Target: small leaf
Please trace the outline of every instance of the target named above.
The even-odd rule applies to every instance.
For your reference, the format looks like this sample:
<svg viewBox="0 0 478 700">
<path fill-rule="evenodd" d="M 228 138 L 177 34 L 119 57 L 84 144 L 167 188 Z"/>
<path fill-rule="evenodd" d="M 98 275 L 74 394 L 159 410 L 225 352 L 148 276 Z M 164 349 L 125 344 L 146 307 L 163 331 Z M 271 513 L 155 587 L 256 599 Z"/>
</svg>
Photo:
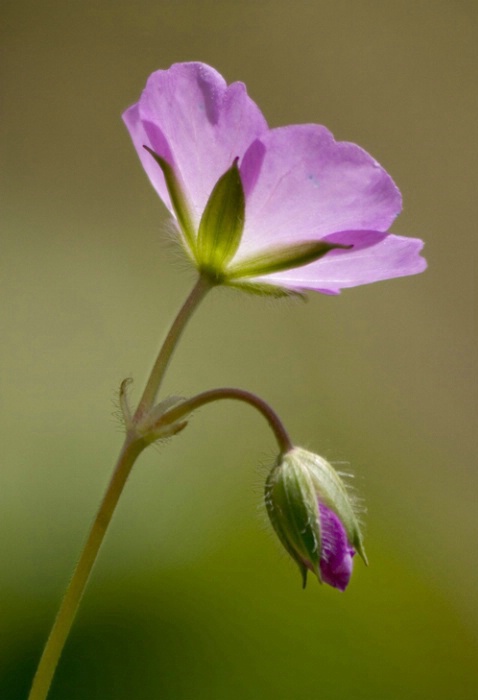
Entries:
<svg viewBox="0 0 478 700">
<path fill-rule="evenodd" d="M 245 197 L 236 158 L 231 168 L 223 174 L 214 187 L 202 216 L 199 228 L 197 246 L 197 260 L 203 270 L 220 276 L 224 271 L 225 265 L 232 259 L 238 248 L 243 232 L 245 217 Z"/>
<path fill-rule="evenodd" d="M 289 269 L 303 266 L 319 259 L 333 249 L 348 249 L 354 246 L 330 243 L 325 241 L 311 241 L 268 250 L 254 255 L 229 268 L 227 272 L 227 279 L 231 280 L 239 278 L 261 276 Z"/>
<path fill-rule="evenodd" d="M 147 146 L 143 146 L 154 158 L 160 167 L 163 173 L 173 208 L 176 215 L 182 231 L 192 252 L 195 250 L 195 237 L 194 228 L 186 199 L 172 166 L 164 159 Z"/>
<path fill-rule="evenodd" d="M 129 405 L 128 401 L 127 392 L 129 387 L 133 382 L 132 378 L 126 378 L 121 382 L 119 394 L 119 403 L 125 427 L 128 429 L 132 426 L 132 414 Z"/>
</svg>

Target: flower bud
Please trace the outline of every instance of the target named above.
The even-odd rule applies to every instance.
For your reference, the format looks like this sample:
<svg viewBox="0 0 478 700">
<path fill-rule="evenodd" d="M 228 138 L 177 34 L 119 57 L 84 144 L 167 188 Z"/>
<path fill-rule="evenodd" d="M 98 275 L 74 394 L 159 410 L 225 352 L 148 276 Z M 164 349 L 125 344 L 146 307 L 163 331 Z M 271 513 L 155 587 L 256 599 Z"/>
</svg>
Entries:
<svg viewBox="0 0 478 700">
<path fill-rule="evenodd" d="M 270 472 L 265 486 L 265 500 L 269 518 L 284 547 L 299 566 L 305 588 L 308 570 L 312 571 L 319 580 L 343 591 L 347 587 L 352 573 L 353 563 L 352 559 L 357 551 L 366 564 L 367 562 L 360 530 L 353 503 L 340 476 L 326 460 L 301 448 L 295 448 L 281 456 Z"/>
</svg>

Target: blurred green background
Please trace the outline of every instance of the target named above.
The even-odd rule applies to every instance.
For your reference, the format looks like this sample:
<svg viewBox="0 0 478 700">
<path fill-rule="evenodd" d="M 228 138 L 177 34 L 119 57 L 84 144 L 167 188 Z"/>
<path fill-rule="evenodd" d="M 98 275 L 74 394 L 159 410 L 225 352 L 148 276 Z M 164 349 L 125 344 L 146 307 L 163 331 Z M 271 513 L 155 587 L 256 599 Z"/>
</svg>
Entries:
<svg viewBox="0 0 478 700">
<path fill-rule="evenodd" d="M 274 455 L 274 441 L 263 420 L 246 406 L 223 403 L 203 409 L 171 445 L 142 455 L 121 502 L 56 677 L 51 700 L 272 699 L 306 698 L 391 700 L 422 698 L 468 700 L 476 697 L 478 628 L 477 583 L 476 294 L 478 6 L 474 0 L 190 1 L 143 0 L 124 2 L 3 0 L 1 29 L 3 48 L 3 182 L 1 395 L 0 548 L 0 700 L 24 700 L 47 632 L 119 449 L 121 437 L 115 413 L 116 390 L 124 376 L 134 376 L 137 398 L 166 327 L 194 281 L 165 236 L 165 211 L 140 167 L 119 114 L 138 97 L 149 73 L 179 60 L 201 60 L 214 65 L 229 81 L 243 80 L 273 126 L 302 122 L 324 123 L 341 139 L 360 143 L 390 171 L 404 193 L 405 209 L 392 230 L 426 239 L 427 273 L 347 291 L 335 298 L 312 294 L 308 303 L 264 300 L 216 289 L 193 319 L 170 371 L 165 391 L 187 395 L 218 385 L 236 385 L 257 392 L 272 403 L 298 443 L 350 468 L 368 508 L 366 544 L 371 567 L 358 563 L 345 595 L 311 581 L 302 592 L 298 572 L 271 534 L 261 502 L 262 485 Z"/>
</svg>

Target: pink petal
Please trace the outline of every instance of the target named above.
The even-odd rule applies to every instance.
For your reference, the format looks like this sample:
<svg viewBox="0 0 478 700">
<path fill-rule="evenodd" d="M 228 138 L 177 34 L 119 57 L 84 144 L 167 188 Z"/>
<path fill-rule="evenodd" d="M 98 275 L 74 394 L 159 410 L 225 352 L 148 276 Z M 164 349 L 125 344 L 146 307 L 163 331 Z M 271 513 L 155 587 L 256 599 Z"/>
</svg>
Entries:
<svg viewBox="0 0 478 700">
<path fill-rule="evenodd" d="M 329 234 L 346 230 L 365 230 L 386 231 L 401 209 L 401 196 L 392 179 L 375 160 L 358 146 L 345 142 L 336 142 L 327 128 L 317 125 L 296 125 L 270 130 L 253 143 L 245 155 L 240 168 L 247 200 L 245 231 L 235 261 L 269 247 L 320 239 Z"/>
<path fill-rule="evenodd" d="M 330 294 L 337 294 L 342 289 L 392 278 L 420 273 L 426 268 L 426 260 L 419 255 L 424 243 L 417 239 L 370 231 L 348 231 L 324 237 L 328 240 L 355 245 L 351 250 L 333 250 L 317 261 L 302 267 L 269 275 L 263 278 L 258 278 L 250 281 L 269 283 L 296 291 L 313 290 Z"/>
<path fill-rule="evenodd" d="M 171 211 L 171 206 L 162 175 L 158 166 L 150 155 L 144 152 L 143 144 L 148 145 L 172 165 L 184 189 L 195 225 L 199 224 L 201 215 L 216 182 L 232 164 L 234 158 L 242 156 L 253 140 L 267 130 L 267 124 L 258 106 L 248 97 L 244 83 L 236 82 L 228 86 L 222 76 L 212 68 L 202 63 L 181 63 L 173 65 L 170 69 L 157 71 L 151 75 L 138 103 L 125 112 L 124 119 L 144 167 L 158 193 Z"/>
<path fill-rule="evenodd" d="M 153 186 L 168 209 L 173 213 L 173 210 L 164 178 L 160 168 L 152 156 L 143 148 L 143 144 L 151 146 L 151 141 L 145 130 L 144 125 L 140 117 L 139 103 L 132 106 L 123 113 L 123 121 L 125 122 L 142 165 L 150 180 Z M 165 155 L 166 143 L 165 142 L 161 155 L 169 162 L 173 159 L 169 153 L 169 158 Z M 159 132 L 158 137 L 154 142 L 157 144 L 159 137 Z"/>
</svg>

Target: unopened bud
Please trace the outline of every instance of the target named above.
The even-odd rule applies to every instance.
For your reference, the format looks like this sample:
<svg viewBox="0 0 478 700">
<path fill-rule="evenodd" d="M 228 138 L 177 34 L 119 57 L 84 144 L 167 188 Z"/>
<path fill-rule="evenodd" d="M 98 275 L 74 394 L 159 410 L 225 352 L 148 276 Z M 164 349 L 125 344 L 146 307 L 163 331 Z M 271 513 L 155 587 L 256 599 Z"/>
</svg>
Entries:
<svg viewBox="0 0 478 700">
<path fill-rule="evenodd" d="M 347 587 L 352 573 L 353 557 L 356 551 L 367 564 L 359 525 L 352 500 L 341 478 L 325 459 L 301 448 L 294 448 L 279 458 L 268 476 L 265 489 L 265 500 L 269 518 L 284 547 L 299 566 L 305 588 L 308 570 L 314 572 L 319 580 L 343 591 Z"/>
</svg>

